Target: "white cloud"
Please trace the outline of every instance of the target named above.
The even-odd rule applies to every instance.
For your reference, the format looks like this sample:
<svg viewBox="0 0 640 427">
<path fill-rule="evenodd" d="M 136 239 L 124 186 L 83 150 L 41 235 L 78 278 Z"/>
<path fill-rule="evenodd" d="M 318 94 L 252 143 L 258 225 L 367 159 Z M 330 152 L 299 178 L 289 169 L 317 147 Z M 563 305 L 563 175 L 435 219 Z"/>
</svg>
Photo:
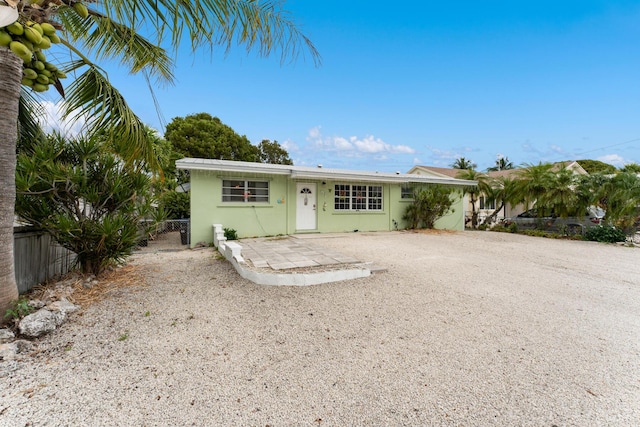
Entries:
<svg viewBox="0 0 640 427">
<path fill-rule="evenodd" d="M 550 148 L 551 151 L 558 153 L 564 153 L 564 151 L 560 146 L 552 144 L 549 148 Z"/>
<path fill-rule="evenodd" d="M 360 138 L 356 136 L 352 136 L 348 138 L 341 136 L 323 136 L 320 125 L 310 129 L 308 133 L 307 139 L 312 145 L 316 149 L 328 151 L 339 151 L 343 156 L 356 157 L 363 155 L 378 154 L 413 154 L 417 151 L 406 145 L 392 145 L 385 142 L 381 139 L 370 135 Z"/>
<path fill-rule="evenodd" d="M 339 151 L 346 150 L 351 150 L 353 149 L 353 145 L 346 139 L 342 137 L 334 137 L 332 142 L 336 149 L 341 150 Z"/>
<path fill-rule="evenodd" d="M 295 153 L 300 151 L 299 147 L 295 142 L 290 140 L 285 140 L 281 145 L 282 147 L 290 153 Z"/>
<path fill-rule="evenodd" d="M 432 153 L 433 164 L 437 166 L 448 166 L 452 163 L 459 158 L 464 157 L 469 160 L 473 161 L 473 159 L 468 157 L 469 152 L 474 151 L 470 147 L 466 147 L 456 148 L 449 150 L 445 150 L 435 147 L 427 146 L 428 150 Z"/>
<path fill-rule="evenodd" d="M 597 158 L 597 160 L 614 165 L 620 167 L 627 163 L 624 158 L 617 154 L 609 154 Z"/>
<path fill-rule="evenodd" d="M 85 121 L 81 119 L 72 122 L 68 120 L 63 120 L 60 108 L 61 103 L 56 103 L 49 101 L 44 101 L 40 103 L 46 116 L 41 118 L 40 123 L 46 133 L 56 130 L 65 136 L 72 137 L 79 135 L 82 131 L 85 125 Z"/>
<path fill-rule="evenodd" d="M 321 130 L 320 132 L 321 126 L 317 126 L 312 128 L 309 131 L 309 138 L 314 139 L 320 138 L 321 136 Z"/>
</svg>

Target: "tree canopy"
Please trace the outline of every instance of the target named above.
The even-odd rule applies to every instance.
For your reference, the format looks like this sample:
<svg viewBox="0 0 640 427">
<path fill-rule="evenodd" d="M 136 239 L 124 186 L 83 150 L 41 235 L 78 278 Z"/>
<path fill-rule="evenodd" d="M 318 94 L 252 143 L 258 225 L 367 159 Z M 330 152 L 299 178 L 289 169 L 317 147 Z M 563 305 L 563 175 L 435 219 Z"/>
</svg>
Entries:
<svg viewBox="0 0 640 427">
<path fill-rule="evenodd" d="M 229 126 L 225 124 L 217 117 L 212 116 L 208 113 L 203 112 L 182 117 L 176 117 L 166 126 L 165 137 L 172 144 L 175 151 L 185 157 L 228 160 L 293 165 L 288 153 L 277 141 L 263 140 L 256 146 L 251 143 L 245 135 L 240 135 Z"/>
<path fill-rule="evenodd" d="M 611 174 L 616 173 L 616 167 L 610 164 L 597 160 L 584 159 L 582 160 L 577 160 L 577 162 L 584 170 L 590 174 L 599 173 L 607 174 Z"/>
<path fill-rule="evenodd" d="M 237 134 L 232 128 L 222 122 L 219 118 L 203 112 L 175 118 L 166 126 L 165 137 L 173 146 L 174 150 L 186 157 L 257 162 L 259 161 L 259 152 L 257 147 L 252 145 L 246 136 Z"/>
<path fill-rule="evenodd" d="M 294 165 L 288 153 L 277 141 L 263 140 L 258 146 L 260 162 L 273 164 Z"/>
<path fill-rule="evenodd" d="M 477 165 L 476 163 L 475 163 L 471 160 L 464 157 L 458 157 L 451 165 L 451 167 L 455 169 L 467 170 L 470 169 L 476 169 Z"/>
<path fill-rule="evenodd" d="M 508 157 L 498 157 L 495 162 L 494 166 L 488 168 L 487 171 L 494 171 L 511 170 L 515 168 L 513 162 L 509 161 Z"/>
</svg>

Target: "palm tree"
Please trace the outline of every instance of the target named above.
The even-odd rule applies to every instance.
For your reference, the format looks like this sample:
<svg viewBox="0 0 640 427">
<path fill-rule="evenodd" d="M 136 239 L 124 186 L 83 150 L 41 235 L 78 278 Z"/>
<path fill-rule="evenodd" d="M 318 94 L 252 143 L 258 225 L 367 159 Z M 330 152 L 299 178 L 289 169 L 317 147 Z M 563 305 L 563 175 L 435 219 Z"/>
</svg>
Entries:
<svg viewBox="0 0 640 427">
<path fill-rule="evenodd" d="M 508 157 L 498 157 L 495 162 L 494 166 L 488 168 L 487 171 L 494 171 L 511 170 L 515 168 L 514 164 L 510 161 L 509 162 Z"/>
<path fill-rule="evenodd" d="M 474 169 L 478 166 L 470 160 L 465 158 L 466 157 L 459 157 L 452 163 L 451 167 L 454 169 L 462 169 L 460 170 Z"/>
<path fill-rule="evenodd" d="M 475 181 L 479 184 L 463 187 L 463 194 L 468 194 L 472 210 L 471 225 L 472 229 L 476 229 L 478 222 L 478 213 L 476 209 L 476 205 L 478 194 L 488 191 L 487 179 L 486 175 L 473 169 L 464 169 L 457 173 L 456 178 L 466 180 Z"/>
<path fill-rule="evenodd" d="M 491 224 L 495 219 L 500 211 L 508 204 L 512 206 L 517 204 L 517 196 L 518 182 L 512 178 L 506 177 L 498 177 L 487 182 L 487 185 L 485 191 L 486 196 L 489 201 L 494 201 L 497 207 L 495 209 L 485 220 L 485 224 Z"/>
<path fill-rule="evenodd" d="M 64 72 L 78 75 L 64 90 L 60 81 L 65 74 L 53 72 L 49 66 L 45 69 L 52 75 L 48 81 L 64 96 L 63 117 L 73 120 L 88 118 L 87 137 L 96 132 L 109 136 L 121 157 L 130 160 L 143 158 L 154 164 L 153 150 L 140 119 L 133 113 L 120 93 L 110 84 L 106 74 L 94 61 L 117 60 L 132 73 L 143 73 L 149 82 L 173 83 L 173 58 L 183 37 L 190 37 L 192 51 L 203 47 L 222 46 L 228 50 L 237 43 L 262 56 L 268 56 L 278 49 L 282 61 L 297 57 L 303 49 L 310 53 L 315 63 L 320 63 L 319 55 L 312 43 L 298 29 L 276 2 L 256 2 L 252 0 L 208 0 L 175 2 L 167 0 L 13 0 L 4 2 L 18 12 L 18 22 L 32 26 L 28 41 L 15 30 L 14 41 L 20 39 L 26 51 L 19 46 L 0 44 L 0 182 L 0 311 L 0 315 L 17 296 L 13 265 L 13 227 L 15 192 L 14 188 L 17 133 L 33 130 L 34 119 L 25 113 L 38 110 L 29 95 L 30 87 L 39 92 L 48 88 L 23 79 L 23 68 L 35 66 L 36 58 L 44 64 L 45 57 L 33 56 L 30 47 L 43 53 L 52 40 L 68 52 L 69 63 L 59 64 Z M 135 31 L 144 27 L 154 38 L 151 42 Z M 41 31 L 38 44 L 33 39 L 36 31 Z M 0 14 L 9 6 L 0 5 Z"/>
<path fill-rule="evenodd" d="M 550 163 L 540 163 L 538 164 L 529 164 L 524 168 L 520 169 L 517 176 L 518 182 L 517 194 L 514 198 L 519 202 L 524 202 L 528 208 L 535 203 L 537 208 L 539 217 L 543 217 L 546 202 L 545 197 L 550 187 L 553 176 L 552 167 L 554 166 Z"/>
<path fill-rule="evenodd" d="M 549 208 L 558 215 L 562 217 L 566 217 L 576 215 L 582 215 L 579 211 L 578 206 L 579 198 L 576 189 L 578 182 L 577 175 L 570 170 L 566 168 L 564 164 L 561 164 L 559 170 L 552 174 L 548 183 L 548 188 L 544 196 L 545 206 Z"/>
<path fill-rule="evenodd" d="M 611 178 L 606 186 L 606 198 L 604 198 L 606 214 L 605 219 L 610 223 L 623 226 L 625 228 L 629 226 L 635 221 L 638 214 L 638 208 L 640 205 L 640 178 L 636 173 L 626 172 L 620 172 Z"/>
</svg>

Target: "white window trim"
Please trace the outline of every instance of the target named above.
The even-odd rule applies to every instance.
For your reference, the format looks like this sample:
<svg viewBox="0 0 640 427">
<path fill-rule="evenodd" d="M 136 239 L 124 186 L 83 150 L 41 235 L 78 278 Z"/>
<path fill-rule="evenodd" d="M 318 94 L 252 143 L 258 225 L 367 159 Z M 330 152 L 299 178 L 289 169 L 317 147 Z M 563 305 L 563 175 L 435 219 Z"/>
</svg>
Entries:
<svg viewBox="0 0 640 427">
<path fill-rule="evenodd" d="M 334 211 L 339 212 L 384 212 L 384 185 L 355 184 L 350 184 L 336 183 L 334 186 Z M 360 187 L 365 187 L 365 207 L 360 209 L 354 209 L 353 206 L 354 193 L 353 186 Z M 348 197 L 348 209 L 338 208 L 336 206 L 337 198 L 342 197 L 337 194 L 336 186 L 349 186 L 349 196 L 342 196 L 344 197 Z M 369 206 L 370 200 L 377 200 L 380 199 L 380 209 L 370 209 Z M 370 198 L 369 194 L 372 187 L 377 187 L 380 191 L 380 197 L 376 197 Z"/>
<path fill-rule="evenodd" d="M 265 179 L 257 179 L 235 178 L 221 178 L 221 195 L 222 203 L 250 203 L 269 204 L 270 200 L 270 184 L 269 180 Z M 225 189 L 232 187 L 225 187 L 225 181 L 242 181 L 244 184 L 242 200 L 225 200 L 225 196 L 238 196 L 231 194 L 225 194 Z M 258 182 L 267 184 L 266 189 L 267 190 L 266 201 L 262 195 L 260 200 L 248 200 L 251 196 L 249 189 L 249 182 Z"/>
</svg>

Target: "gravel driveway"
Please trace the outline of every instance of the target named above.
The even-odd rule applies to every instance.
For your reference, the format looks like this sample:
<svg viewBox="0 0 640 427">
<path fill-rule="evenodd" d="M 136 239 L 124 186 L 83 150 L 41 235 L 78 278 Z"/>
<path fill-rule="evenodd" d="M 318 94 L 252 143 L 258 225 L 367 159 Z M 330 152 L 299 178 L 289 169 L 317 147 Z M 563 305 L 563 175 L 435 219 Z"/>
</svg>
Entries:
<svg viewBox="0 0 640 427">
<path fill-rule="evenodd" d="M 212 250 L 137 255 L 133 261 L 150 286 L 121 289 L 107 300 L 89 307 L 58 331 L 37 341 L 38 353 L 12 365 L 0 361 L 0 426 L 74 425 L 321 426 L 428 426 L 640 426 L 640 249 L 585 242 L 554 240 L 490 232 L 426 233 L 395 232 L 318 237 L 313 242 L 388 268 L 387 272 L 364 279 L 309 287 L 263 287 L 241 279 L 229 264 L 216 258 Z"/>
</svg>

